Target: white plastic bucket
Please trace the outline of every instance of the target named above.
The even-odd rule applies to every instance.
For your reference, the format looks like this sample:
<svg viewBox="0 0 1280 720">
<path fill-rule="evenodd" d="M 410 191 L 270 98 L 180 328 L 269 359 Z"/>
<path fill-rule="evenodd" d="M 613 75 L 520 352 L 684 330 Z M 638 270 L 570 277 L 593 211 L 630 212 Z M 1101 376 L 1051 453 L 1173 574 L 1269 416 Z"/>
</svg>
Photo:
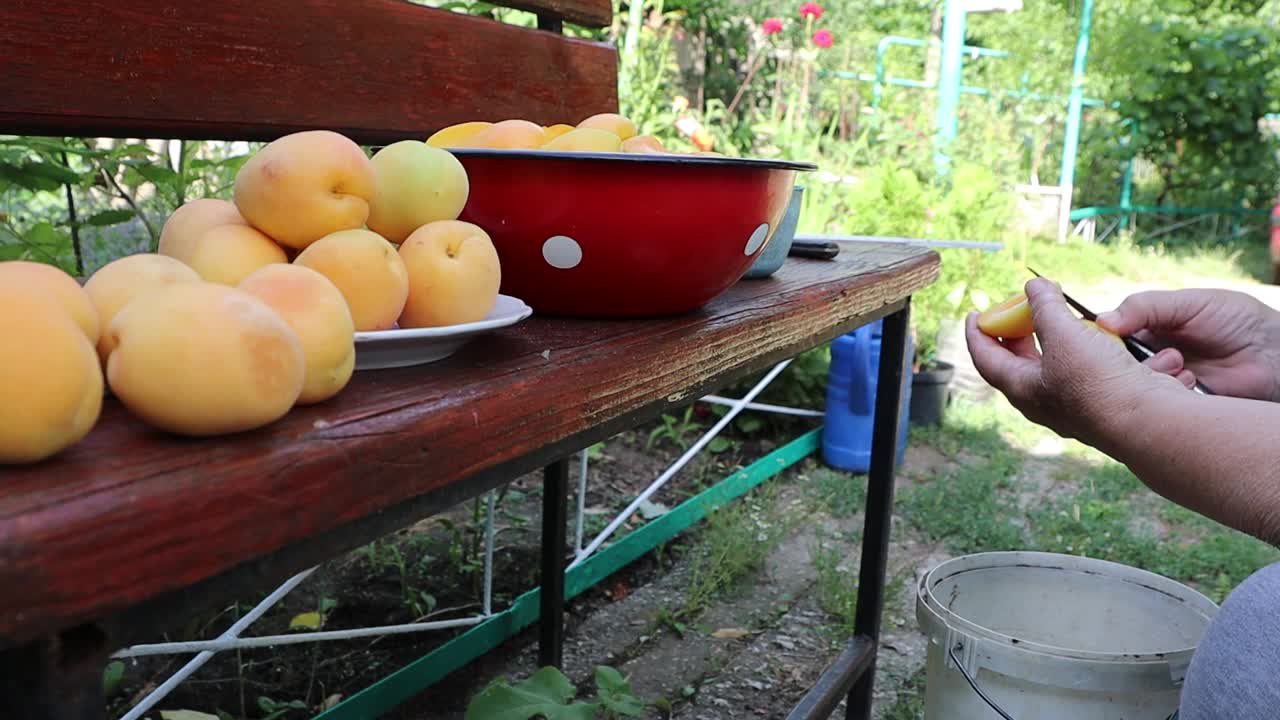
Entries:
<svg viewBox="0 0 1280 720">
<path fill-rule="evenodd" d="M 929 639 L 926 675 L 925 720 L 989 720 L 1000 717 L 970 685 L 951 658 L 958 660 L 981 690 L 1015 720 L 1165 720 L 1177 708 L 1182 681 L 1193 652 L 1218 607 L 1207 597 L 1181 584 L 1152 573 L 1106 561 L 1050 553 L 1000 552 L 964 556 L 939 564 L 923 577 L 917 589 L 916 617 Z"/>
</svg>

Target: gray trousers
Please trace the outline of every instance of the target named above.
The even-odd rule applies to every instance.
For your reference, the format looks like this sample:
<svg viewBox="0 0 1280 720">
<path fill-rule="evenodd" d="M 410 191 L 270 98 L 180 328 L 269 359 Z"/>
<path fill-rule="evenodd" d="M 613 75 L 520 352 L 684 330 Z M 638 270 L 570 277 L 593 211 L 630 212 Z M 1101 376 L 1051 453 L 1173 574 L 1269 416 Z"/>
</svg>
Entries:
<svg viewBox="0 0 1280 720">
<path fill-rule="evenodd" d="M 1182 692 L 1178 720 L 1272 720 L 1280 717 L 1280 562 L 1258 571 L 1230 593 L 1199 644 L 1187 673 Z"/>
</svg>

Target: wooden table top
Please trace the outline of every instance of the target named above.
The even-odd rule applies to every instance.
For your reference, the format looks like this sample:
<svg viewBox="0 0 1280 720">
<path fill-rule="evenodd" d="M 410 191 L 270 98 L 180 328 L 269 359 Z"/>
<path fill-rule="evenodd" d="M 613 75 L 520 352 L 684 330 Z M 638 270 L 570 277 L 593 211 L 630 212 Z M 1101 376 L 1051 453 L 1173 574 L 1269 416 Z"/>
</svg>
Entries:
<svg viewBox="0 0 1280 720">
<path fill-rule="evenodd" d="M 261 587 L 624 430 L 898 309 L 908 297 L 938 277 L 937 253 L 907 246 L 848 244 L 836 261 L 790 259 L 772 279 L 742 281 L 700 311 L 673 318 L 619 321 L 595 321 L 537 317 L 476 339 L 446 361 L 418 367 L 360 372 L 337 398 L 318 406 L 297 409 L 271 426 L 239 435 L 201 440 L 183 439 L 149 430 L 109 397 L 97 426 L 81 443 L 49 461 L 32 466 L 0 468 L 0 648 L 84 622 L 110 619 L 122 627 L 159 622 L 167 607 L 176 615 L 232 593 Z"/>
</svg>

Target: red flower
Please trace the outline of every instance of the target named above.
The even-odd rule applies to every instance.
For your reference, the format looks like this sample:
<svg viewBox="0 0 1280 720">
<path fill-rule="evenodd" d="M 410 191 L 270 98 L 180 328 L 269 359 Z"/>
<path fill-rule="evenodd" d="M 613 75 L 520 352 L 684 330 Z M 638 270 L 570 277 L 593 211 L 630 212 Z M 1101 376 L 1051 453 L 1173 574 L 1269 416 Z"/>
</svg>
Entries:
<svg viewBox="0 0 1280 720">
<path fill-rule="evenodd" d="M 799 14 L 803 18 L 811 18 L 815 20 L 820 20 L 824 13 L 822 6 L 815 2 L 807 2 L 800 6 Z"/>
<path fill-rule="evenodd" d="M 812 39 L 813 43 L 820 48 L 826 49 L 832 47 L 835 41 L 833 33 L 829 30 L 824 28 L 818 30 L 813 34 Z"/>
<path fill-rule="evenodd" d="M 770 35 L 782 32 L 783 28 L 783 21 L 779 18 L 768 18 L 762 22 L 761 27 L 762 30 L 765 35 Z"/>
</svg>

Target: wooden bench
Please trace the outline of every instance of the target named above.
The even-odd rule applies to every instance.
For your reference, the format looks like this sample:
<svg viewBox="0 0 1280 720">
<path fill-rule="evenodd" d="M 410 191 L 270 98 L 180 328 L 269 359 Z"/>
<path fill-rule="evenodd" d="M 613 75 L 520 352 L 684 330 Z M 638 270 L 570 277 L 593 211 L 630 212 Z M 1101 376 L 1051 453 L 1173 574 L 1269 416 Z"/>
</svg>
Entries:
<svg viewBox="0 0 1280 720">
<path fill-rule="evenodd" d="M 95 431 L 70 451 L 37 466 L 0 468 L 0 718 L 101 718 L 101 671 L 111 652 L 171 627 L 183 617 L 272 586 L 290 575 L 540 467 L 545 469 L 541 659 L 558 665 L 562 632 L 564 529 L 568 455 L 875 319 L 886 317 L 878 402 L 856 636 L 792 717 L 825 717 L 851 688 L 850 717 L 867 717 L 883 592 L 899 395 L 911 294 L 933 281 L 939 269 L 936 253 L 901 246 L 849 245 L 837 261 L 793 260 L 772 280 L 742 282 L 700 311 L 673 318 L 612 322 L 538 318 L 479 339 L 448 361 L 418 368 L 361 372 L 334 402 L 296 410 L 270 428 L 197 442 L 149 431 L 109 399 Z M 0 10 L 0 132 L 16 134 L 266 140 L 301 129 L 329 128 L 369 145 L 422 136 L 442 126 L 478 118 L 519 117 L 550 124 L 617 109 L 616 52 L 608 46 L 560 36 L 562 21 L 600 27 L 612 21 L 609 0 L 513 0 L 507 4 L 538 13 L 540 30 L 526 29 L 392 0 L 131 0 L 7 0 Z"/>
</svg>

